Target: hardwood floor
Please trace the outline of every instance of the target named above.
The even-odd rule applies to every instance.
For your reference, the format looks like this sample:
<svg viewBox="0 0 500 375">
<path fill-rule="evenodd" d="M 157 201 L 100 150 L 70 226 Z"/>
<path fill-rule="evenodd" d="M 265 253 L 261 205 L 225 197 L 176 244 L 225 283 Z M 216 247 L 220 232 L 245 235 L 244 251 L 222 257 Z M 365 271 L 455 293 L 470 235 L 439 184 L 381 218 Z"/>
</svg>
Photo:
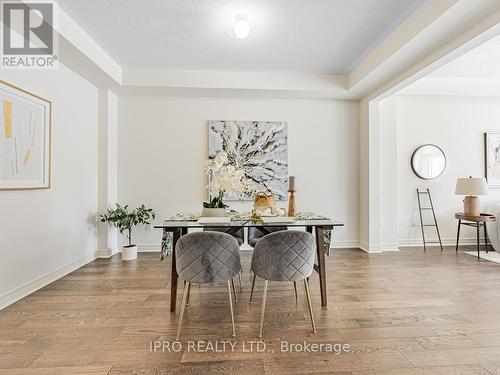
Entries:
<svg viewBox="0 0 500 375">
<path fill-rule="evenodd" d="M 118 255 L 108 260 L 97 260 L 1 311 L 0 316 L 0 375 L 33 374 L 103 374 L 310 374 L 314 373 L 364 375 L 386 374 L 401 375 L 500 374 L 500 265 L 476 259 L 447 247 L 443 253 L 433 247 L 425 254 L 419 247 L 400 251 L 369 255 L 361 251 L 337 250 L 327 259 L 329 307 L 321 309 L 317 274 L 311 278 L 311 289 L 318 334 L 311 334 L 305 291 L 301 287 L 297 304 L 292 283 L 270 283 L 264 330 L 265 352 L 250 351 L 248 344 L 257 337 L 263 281 L 257 281 L 253 304 L 248 303 L 251 281 L 248 270 L 251 252 L 242 252 L 244 267 L 244 284 L 235 307 L 237 335 L 234 351 L 218 352 L 188 349 L 188 341 L 217 344 L 230 339 L 231 328 L 226 285 L 193 287 L 181 337 L 182 351 L 150 350 L 151 341 L 171 344 L 175 339 L 178 313 L 169 313 L 169 263 L 160 263 L 158 254 L 142 253 L 137 261 L 122 263 Z M 281 341 L 291 343 L 313 343 L 350 344 L 350 351 L 341 354 L 304 352 L 280 353 Z"/>
</svg>

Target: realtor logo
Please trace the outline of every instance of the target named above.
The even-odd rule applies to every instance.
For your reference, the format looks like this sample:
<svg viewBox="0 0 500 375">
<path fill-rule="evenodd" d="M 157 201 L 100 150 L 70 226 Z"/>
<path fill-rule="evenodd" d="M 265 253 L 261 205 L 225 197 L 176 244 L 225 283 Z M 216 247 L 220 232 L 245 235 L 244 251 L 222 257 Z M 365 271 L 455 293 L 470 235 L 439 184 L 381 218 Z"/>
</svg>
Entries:
<svg viewBox="0 0 500 375">
<path fill-rule="evenodd" d="M 50 1 L 36 1 L 30 2 L 8 1 L 3 1 L 1 6 L 2 14 L 2 44 L 1 69 L 52 69 L 57 67 L 57 58 L 56 54 L 57 42 L 57 36 L 54 30 L 56 18 L 56 7 L 54 3 Z"/>
</svg>

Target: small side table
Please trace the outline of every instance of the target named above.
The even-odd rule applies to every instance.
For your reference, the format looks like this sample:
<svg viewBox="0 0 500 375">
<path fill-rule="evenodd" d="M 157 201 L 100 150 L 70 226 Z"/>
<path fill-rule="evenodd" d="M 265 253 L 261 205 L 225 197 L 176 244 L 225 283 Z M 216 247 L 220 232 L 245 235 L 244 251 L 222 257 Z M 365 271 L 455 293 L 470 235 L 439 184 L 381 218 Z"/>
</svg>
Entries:
<svg viewBox="0 0 500 375">
<path fill-rule="evenodd" d="M 458 226 L 456 248 L 456 253 L 458 251 L 460 232 L 461 225 L 471 226 L 476 228 L 477 244 L 478 259 L 480 259 L 480 228 L 482 225 L 484 229 L 485 243 L 485 249 L 488 254 L 488 249 L 487 244 L 488 238 L 486 224 L 488 222 L 496 222 L 496 217 L 492 215 L 482 213 L 478 216 L 468 216 L 461 212 L 455 213 L 455 218 L 458 219 Z"/>
</svg>

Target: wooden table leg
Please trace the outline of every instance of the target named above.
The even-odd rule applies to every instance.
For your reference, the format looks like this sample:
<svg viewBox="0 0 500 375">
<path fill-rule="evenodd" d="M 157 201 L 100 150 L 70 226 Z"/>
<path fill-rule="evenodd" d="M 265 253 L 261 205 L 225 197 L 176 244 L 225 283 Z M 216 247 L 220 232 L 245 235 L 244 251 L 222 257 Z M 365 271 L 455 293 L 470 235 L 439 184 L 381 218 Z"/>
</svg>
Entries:
<svg viewBox="0 0 500 375">
<path fill-rule="evenodd" d="M 171 258 L 172 258 L 171 273 L 171 285 L 170 298 L 171 296 L 170 305 L 170 312 L 174 312 L 176 308 L 177 290 L 178 279 L 178 275 L 176 267 L 176 255 L 175 250 L 176 244 L 181 234 L 180 229 L 176 228 L 173 232 L 173 238 Z"/>
<path fill-rule="evenodd" d="M 476 228 L 477 244 L 478 260 L 480 259 L 480 224 L 478 221 L 476 224 Z"/>
<path fill-rule="evenodd" d="M 457 237 L 456 246 L 456 252 L 458 252 L 459 244 L 459 240 L 461 224 L 461 220 L 459 218 L 458 223 Z"/>
<path fill-rule="evenodd" d="M 326 263 L 324 247 L 324 229 L 319 227 L 315 227 L 317 253 L 318 267 L 319 279 L 320 285 L 321 303 L 323 307 L 327 307 L 327 297 L 326 274 Z"/>
<path fill-rule="evenodd" d="M 488 255 L 488 236 L 487 231 L 486 222 L 483 223 L 484 228 L 485 244 L 485 250 Z"/>
</svg>

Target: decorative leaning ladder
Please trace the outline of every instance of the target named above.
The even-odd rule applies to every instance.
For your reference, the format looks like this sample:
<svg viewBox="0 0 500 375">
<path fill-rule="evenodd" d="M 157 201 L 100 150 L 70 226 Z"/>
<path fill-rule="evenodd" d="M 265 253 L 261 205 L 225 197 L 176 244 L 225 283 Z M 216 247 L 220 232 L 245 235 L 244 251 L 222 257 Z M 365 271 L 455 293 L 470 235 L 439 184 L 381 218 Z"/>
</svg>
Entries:
<svg viewBox="0 0 500 375">
<path fill-rule="evenodd" d="M 419 209 L 419 212 L 421 227 L 424 249 L 425 252 L 427 248 L 426 244 L 439 244 L 442 252 L 443 247 L 439 229 L 434 209 L 430 191 L 428 188 L 424 191 L 420 191 L 417 187 L 417 197 Z M 425 227 L 435 227 L 437 233 L 438 241 L 427 241 L 425 234 Z M 432 211 L 432 215 L 434 224 L 425 224 L 423 217 L 423 211 Z M 420 196 L 427 195 L 428 199 L 429 206 L 422 207 L 422 201 Z"/>
</svg>

